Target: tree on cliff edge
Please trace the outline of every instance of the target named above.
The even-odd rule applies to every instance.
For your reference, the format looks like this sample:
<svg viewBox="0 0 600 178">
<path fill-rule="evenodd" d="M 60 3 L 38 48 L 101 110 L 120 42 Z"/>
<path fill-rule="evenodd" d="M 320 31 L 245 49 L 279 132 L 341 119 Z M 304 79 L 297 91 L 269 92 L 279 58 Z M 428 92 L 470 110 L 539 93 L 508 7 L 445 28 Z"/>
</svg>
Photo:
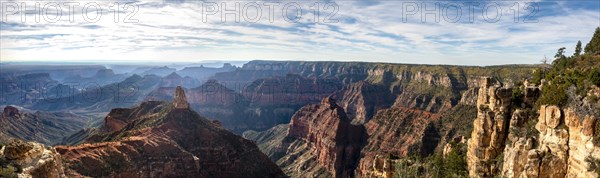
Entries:
<svg viewBox="0 0 600 178">
<path fill-rule="evenodd" d="M 591 54 L 593 55 L 600 54 L 600 27 L 597 27 L 592 38 L 588 44 L 586 45 L 584 50 L 586 54 Z"/>
<path fill-rule="evenodd" d="M 580 56 L 582 51 L 582 45 L 581 41 L 578 41 L 576 45 L 575 50 L 574 56 Z"/>
</svg>

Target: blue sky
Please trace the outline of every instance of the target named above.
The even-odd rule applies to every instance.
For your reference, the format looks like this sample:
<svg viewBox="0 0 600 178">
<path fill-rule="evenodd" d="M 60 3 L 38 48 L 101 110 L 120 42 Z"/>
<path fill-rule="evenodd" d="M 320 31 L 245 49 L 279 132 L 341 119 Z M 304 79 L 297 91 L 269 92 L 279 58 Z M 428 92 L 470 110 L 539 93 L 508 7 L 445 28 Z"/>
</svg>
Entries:
<svg viewBox="0 0 600 178">
<path fill-rule="evenodd" d="M 73 4 L 68 1 L 40 1 L 40 8 L 36 9 L 36 1 L 2 1 L 0 29 L 0 61 L 80 61 L 107 62 L 122 61 L 145 62 L 193 62 L 205 60 L 314 60 L 471 65 L 524 64 L 538 63 L 545 56 L 551 58 L 559 47 L 567 47 L 567 52 L 571 54 L 578 39 L 587 44 L 596 27 L 600 26 L 600 0 L 571 1 L 356 1 L 199 1 L 171 0 L 167 1 L 87 1 Z M 55 5 L 61 6 L 62 15 L 58 16 Z M 120 3 L 119 13 L 115 13 L 115 3 Z M 240 15 L 239 22 L 235 21 L 235 12 Z M 19 11 L 14 8 L 24 8 L 28 11 Z"/>
</svg>

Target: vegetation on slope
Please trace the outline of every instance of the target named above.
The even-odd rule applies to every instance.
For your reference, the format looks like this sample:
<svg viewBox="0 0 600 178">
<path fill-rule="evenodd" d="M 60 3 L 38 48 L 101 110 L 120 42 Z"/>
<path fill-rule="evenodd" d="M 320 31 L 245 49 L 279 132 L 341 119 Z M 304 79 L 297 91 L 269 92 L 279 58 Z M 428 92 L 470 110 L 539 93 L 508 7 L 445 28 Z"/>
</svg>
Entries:
<svg viewBox="0 0 600 178">
<path fill-rule="evenodd" d="M 468 177 L 466 158 L 466 145 L 461 143 L 456 143 L 452 142 L 453 149 L 444 156 L 440 152 L 424 158 L 417 155 L 396 159 L 397 160 L 394 165 L 395 171 L 394 175 L 397 177 L 440 177 L 444 178 L 449 177 Z"/>
<path fill-rule="evenodd" d="M 569 103 L 568 89 L 572 86 L 576 88 L 576 94 L 580 96 L 585 96 L 586 92 L 590 90 L 593 85 L 600 86 L 600 49 L 600 28 L 597 28 L 595 34 L 586 46 L 585 54 L 579 54 L 580 42 L 576 47 L 574 56 L 565 56 L 565 52 L 566 48 L 562 47 L 557 52 L 551 66 L 534 72 L 533 83 L 538 84 L 542 84 L 542 95 L 537 104 L 538 106 L 543 105 L 553 105 L 564 106 Z"/>
</svg>

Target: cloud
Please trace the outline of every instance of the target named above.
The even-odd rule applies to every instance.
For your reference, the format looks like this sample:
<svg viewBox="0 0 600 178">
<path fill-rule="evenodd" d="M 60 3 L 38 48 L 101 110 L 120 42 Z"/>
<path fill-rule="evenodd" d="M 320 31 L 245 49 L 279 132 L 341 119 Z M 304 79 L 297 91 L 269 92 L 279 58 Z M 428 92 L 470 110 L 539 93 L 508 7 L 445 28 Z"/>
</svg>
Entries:
<svg viewBox="0 0 600 178">
<path fill-rule="evenodd" d="M 559 47 L 572 47 L 579 39 L 585 44 L 590 38 L 595 27 L 600 25 L 600 2 L 538 1 L 520 2 L 492 1 L 476 1 L 480 4 L 470 9 L 469 5 L 459 1 L 414 1 L 370 1 L 366 2 L 346 1 L 267 1 L 263 2 L 231 1 L 208 3 L 201 1 L 117 1 L 121 10 L 116 14 L 115 2 L 99 1 L 88 1 L 81 3 L 71 13 L 64 5 L 61 9 L 62 15 L 59 21 L 53 23 L 49 22 L 57 11 L 51 11 L 48 17 L 37 15 L 34 1 L 13 1 L 3 2 L 3 11 L 25 3 L 28 9 L 25 23 L 18 14 L 5 16 L 2 11 L 0 59 L 6 61 L 72 60 L 77 61 L 121 60 L 142 61 L 154 60 L 161 61 L 190 61 L 219 59 L 316 60 L 329 60 L 474 65 L 489 65 L 513 63 L 536 63 L 545 55 L 551 56 Z M 245 9 L 237 19 L 233 14 L 221 14 L 224 4 L 228 10 Z M 426 5 L 428 10 L 437 7 L 436 14 L 421 14 Z M 296 22 L 297 6 L 302 9 L 301 17 Z M 250 22 L 259 11 L 262 17 L 256 22 Z M 415 6 L 419 9 L 413 14 L 405 10 Z M 47 6 L 50 1 L 40 1 L 40 7 Z M 218 7 L 217 11 L 211 15 L 209 7 Z M 95 11 L 93 7 L 101 7 L 103 12 Z M 450 16 L 461 18 L 455 23 Z M 455 6 L 444 10 L 450 3 Z M 498 12 L 503 14 L 494 20 Z M 63 6 L 65 1 L 56 3 Z M 99 15 L 101 19 L 93 19 Z"/>
</svg>

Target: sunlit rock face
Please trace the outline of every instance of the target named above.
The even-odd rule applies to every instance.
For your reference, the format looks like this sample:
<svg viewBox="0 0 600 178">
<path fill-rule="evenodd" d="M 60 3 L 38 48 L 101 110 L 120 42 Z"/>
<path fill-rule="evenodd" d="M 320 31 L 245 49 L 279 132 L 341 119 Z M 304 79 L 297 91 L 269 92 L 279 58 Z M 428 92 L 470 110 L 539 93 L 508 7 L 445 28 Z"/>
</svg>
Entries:
<svg viewBox="0 0 600 178">
<path fill-rule="evenodd" d="M 498 174 L 497 166 L 489 164 L 489 161 L 496 158 L 502 151 L 504 147 L 504 141 L 508 132 L 508 125 L 510 117 L 510 109 L 512 89 L 508 88 L 503 88 L 498 84 L 494 82 L 491 78 L 486 78 L 479 89 L 477 102 L 478 114 L 473 124 L 472 138 L 467 143 L 468 147 L 467 156 L 467 161 L 469 169 L 469 175 L 472 177 L 484 177 Z"/>
<path fill-rule="evenodd" d="M 14 139 L 7 144 L 7 145 L 0 149 L 0 159 L 6 160 L 6 165 L 2 165 L 4 166 L 18 167 L 22 170 L 12 173 L 18 177 L 37 177 L 60 178 L 65 177 L 65 170 L 62 164 L 62 159 L 53 147 L 47 147 L 42 144 L 33 142 L 26 142 Z M 7 174 L 7 171 L 2 173 Z"/>
<path fill-rule="evenodd" d="M 561 109 L 556 106 L 547 106 L 545 105 L 540 107 L 535 129 L 540 133 L 532 137 L 522 136 L 512 136 L 504 152 L 504 161 L 502 175 L 509 177 L 596 177 L 598 176 L 593 169 L 594 160 L 597 160 L 600 152 L 593 142 L 595 131 L 596 120 L 593 116 L 587 115 L 580 116 L 571 108 Z M 514 128 L 511 121 L 511 130 L 514 131 L 524 126 L 515 125 Z"/>
<path fill-rule="evenodd" d="M 189 109 L 189 104 L 186 97 L 185 93 L 182 87 L 178 86 L 177 85 L 175 92 L 173 103 L 175 107 L 175 108 L 182 109 Z"/>
<path fill-rule="evenodd" d="M 336 101 L 330 97 L 325 97 L 319 105 L 308 105 L 300 109 L 292 118 L 288 135 L 290 137 L 302 140 L 308 143 L 311 154 L 316 159 L 318 164 L 331 174 L 332 177 L 350 177 L 354 174 L 355 164 L 360 156 L 360 151 L 366 138 L 366 133 L 362 125 L 352 125 L 343 108 L 337 105 Z M 295 160 L 301 163 L 302 160 Z"/>
<path fill-rule="evenodd" d="M 539 88 L 526 86 L 523 101 L 519 106 L 507 105 L 505 101 L 510 101 L 509 92 L 490 84 L 487 80 L 480 89 L 478 99 L 478 116 L 473 124 L 472 138 L 468 142 L 467 157 L 468 169 L 470 177 L 487 177 L 497 175 L 508 177 L 598 177 L 596 170 L 600 156 L 599 147 L 593 142 L 596 136 L 597 118 L 580 105 L 571 104 L 562 108 L 554 105 L 543 105 L 536 108 L 534 102 L 539 95 Z"/>
</svg>

